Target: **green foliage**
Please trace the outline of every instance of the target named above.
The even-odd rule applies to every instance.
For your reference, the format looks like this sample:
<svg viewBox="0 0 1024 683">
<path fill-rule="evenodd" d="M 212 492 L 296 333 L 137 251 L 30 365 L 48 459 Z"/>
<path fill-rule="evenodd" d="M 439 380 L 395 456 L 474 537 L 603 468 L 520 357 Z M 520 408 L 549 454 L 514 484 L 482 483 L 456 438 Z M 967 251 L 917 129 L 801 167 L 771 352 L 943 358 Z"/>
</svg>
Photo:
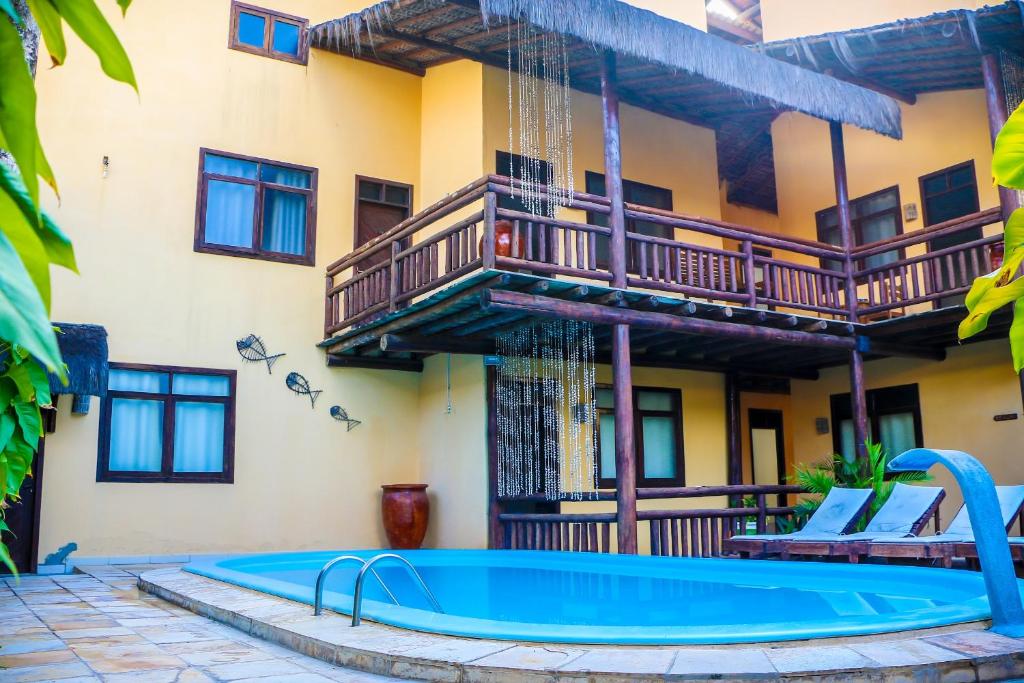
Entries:
<svg viewBox="0 0 1024 683">
<path fill-rule="evenodd" d="M 5 509 L 8 500 L 16 500 L 25 477 L 30 475 L 32 462 L 43 429 L 40 407 L 51 404 L 49 383 L 46 371 L 24 348 L 5 344 L 0 347 L 0 500 Z M 14 572 L 14 567 L 6 548 L 0 543 L 0 560 Z M 0 530 L 6 530 L 7 526 L 0 517 Z"/>
<path fill-rule="evenodd" d="M 867 458 L 849 460 L 835 453 L 830 460 L 809 465 L 797 465 L 791 481 L 809 491 L 810 497 L 802 499 L 795 507 L 793 519 L 779 524 L 782 534 L 801 528 L 806 521 L 818 508 L 834 486 L 849 488 L 870 488 L 874 490 L 875 496 L 867 512 L 866 518 L 858 523 L 861 531 L 866 524 L 888 500 L 896 483 L 909 483 L 927 481 L 932 477 L 923 472 L 904 472 L 885 474 L 889 458 L 886 450 L 881 443 L 866 441 Z"/>
<path fill-rule="evenodd" d="M 1018 276 L 1018 271 L 1024 258 L 1024 209 L 1017 209 L 1007 220 L 1004 231 L 1004 263 L 996 271 L 976 278 L 966 297 L 967 317 L 959 324 L 958 337 L 962 340 L 972 337 L 986 329 L 991 315 L 1004 306 L 1013 304 L 1013 319 L 1009 333 L 1009 338 L 1015 371 L 1019 373 L 1024 369 L 1024 278 Z M 1008 119 L 996 138 L 992 163 L 992 175 L 997 184 L 1013 189 L 1024 189 L 1024 108 L 1019 107 Z"/>
<path fill-rule="evenodd" d="M 25 24 L 11 0 L 0 0 L 0 150 L 6 154 L 0 157 L 0 532 L 8 529 L 1 517 L 9 499 L 16 499 L 25 476 L 30 476 L 31 465 L 42 431 L 40 407 L 51 403 L 46 369 L 67 380 L 55 333 L 49 320 L 51 290 L 50 267 L 56 265 L 78 272 L 71 242 L 39 205 L 39 178 L 57 191 L 56 181 L 41 144 L 36 121 L 37 105 L 35 85 L 18 29 Z M 65 62 L 68 53 L 63 30 L 65 23 L 96 55 L 105 74 L 138 89 L 128 56 L 94 0 L 26 0 L 55 67 Z M 8 549 L 0 542 L 0 561 L 14 571 Z M 123 14 L 132 0 L 116 0 Z"/>
</svg>

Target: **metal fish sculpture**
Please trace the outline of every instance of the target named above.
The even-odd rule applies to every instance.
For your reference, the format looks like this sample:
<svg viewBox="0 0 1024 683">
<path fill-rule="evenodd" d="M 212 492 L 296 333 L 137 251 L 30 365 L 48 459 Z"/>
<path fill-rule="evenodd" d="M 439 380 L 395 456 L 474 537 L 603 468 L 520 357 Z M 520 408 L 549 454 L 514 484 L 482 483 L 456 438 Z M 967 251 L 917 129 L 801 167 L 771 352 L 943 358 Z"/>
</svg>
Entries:
<svg viewBox="0 0 1024 683">
<path fill-rule="evenodd" d="M 236 341 L 236 347 L 239 354 L 245 361 L 254 363 L 265 362 L 267 366 L 268 374 L 272 374 L 272 367 L 275 361 L 286 354 L 282 353 L 278 354 L 268 355 L 263 340 L 255 334 L 251 334 L 246 337 Z"/>
<path fill-rule="evenodd" d="M 355 427 L 362 423 L 360 421 L 349 417 L 346 411 L 340 405 L 335 405 L 330 408 L 330 413 L 333 418 L 339 421 L 347 423 L 347 431 L 351 431 Z"/>
<path fill-rule="evenodd" d="M 309 396 L 311 403 L 311 407 L 315 408 L 315 403 L 322 390 L 315 390 L 311 389 L 308 380 L 300 374 L 295 372 L 290 372 L 286 378 L 285 382 L 287 387 L 296 394 Z"/>
</svg>

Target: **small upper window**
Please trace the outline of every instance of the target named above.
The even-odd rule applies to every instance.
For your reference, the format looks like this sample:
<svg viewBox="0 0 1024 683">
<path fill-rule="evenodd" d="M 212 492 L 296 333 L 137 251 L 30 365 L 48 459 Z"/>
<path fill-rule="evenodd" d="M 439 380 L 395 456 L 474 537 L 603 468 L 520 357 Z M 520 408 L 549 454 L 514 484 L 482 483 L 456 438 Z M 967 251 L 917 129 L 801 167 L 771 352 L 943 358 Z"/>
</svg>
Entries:
<svg viewBox="0 0 1024 683">
<path fill-rule="evenodd" d="M 308 57 L 306 39 L 308 20 L 294 16 L 237 2 L 232 2 L 229 46 L 234 49 L 306 65 Z"/>
<path fill-rule="evenodd" d="M 202 149 L 200 186 L 198 199 L 195 247 L 197 251 L 313 265 L 315 246 L 315 203 L 317 171 L 312 168 Z"/>
</svg>

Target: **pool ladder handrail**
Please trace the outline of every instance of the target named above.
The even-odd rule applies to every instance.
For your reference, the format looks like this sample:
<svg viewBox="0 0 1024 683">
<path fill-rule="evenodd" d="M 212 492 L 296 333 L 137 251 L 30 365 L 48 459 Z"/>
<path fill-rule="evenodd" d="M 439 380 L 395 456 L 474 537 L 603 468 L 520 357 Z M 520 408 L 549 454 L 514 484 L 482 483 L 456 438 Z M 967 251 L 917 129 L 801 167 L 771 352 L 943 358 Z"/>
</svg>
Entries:
<svg viewBox="0 0 1024 683">
<path fill-rule="evenodd" d="M 387 595 L 395 605 L 401 605 L 397 599 L 373 567 L 377 562 L 388 559 L 394 559 L 403 563 L 416 579 L 435 611 L 443 614 L 444 612 L 435 596 L 429 588 L 416 568 L 402 556 L 392 553 L 381 553 L 367 560 L 354 555 L 345 555 L 334 558 L 325 564 L 318 574 L 315 586 L 314 609 L 314 616 L 320 616 L 322 612 L 322 599 L 326 575 L 336 566 L 345 561 L 354 561 L 360 563 L 361 567 L 355 581 L 355 589 L 353 598 L 352 627 L 360 625 L 360 620 L 363 587 L 367 573 L 372 573 Z"/>
<path fill-rule="evenodd" d="M 322 603 L 324 586 L 327 574 L 336 566 L 347 561 L 354 561 L 363 566 L 367 565 L 367 560 L 354 555 L 343 555 L 332 559 L 325 564 L 321 569 L 318 574 L 315 585 L 314 610 L 314 616 L 320 616 L 322 612 Z M 373 575 L 375 576 L 385 592 L 394 603 L 398 606 L 398 600 L 384 583 L 378 573 L 374 570 L 372 570 Z"/>
<path fill-rule="evenodd" d="M 418 570 L 405 558 L 393 553 L 383 553 L 377 555 L 365 562 L 356 578 L 353 605 L 351 627 L 360 625 L 360 619 L 363 587 L 367 573 L 373 572 L 373 565 L 381 560 L 392 559 L 397 560 L 404 564 L 416 580 L 428 599 L 436 613 L 445 614 L 439 602 L 426 584 Z"/>
</svg>

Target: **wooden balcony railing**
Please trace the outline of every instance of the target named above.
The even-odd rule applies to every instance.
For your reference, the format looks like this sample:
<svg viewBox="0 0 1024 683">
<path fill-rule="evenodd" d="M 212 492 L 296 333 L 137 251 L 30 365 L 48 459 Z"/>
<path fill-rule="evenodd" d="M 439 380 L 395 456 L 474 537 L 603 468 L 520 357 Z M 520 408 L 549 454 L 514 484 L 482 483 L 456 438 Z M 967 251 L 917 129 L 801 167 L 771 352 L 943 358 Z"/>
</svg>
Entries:
<svg viewBox="0 0 1024 683">
<path fill-rule="evenodd" d="M 856 262 L 861 265 L 868 257 L 886 254 L 897 257 L 890 262 L 872 267 L 862 266 L 854 273 L 860 299 L 859 313 L 868 315 L 934 301 L 966 293 L 976 277 L 992 271 L 1001 255 L 1003 237 L 1001 233 L 984 237 L 982 229 L 1001 222 L 1000 208 L 996 207 L 922 229 L 856 248 L 853 253 Z M 955 245 L 931 250 L 929 243 L 941 238 L 959 240 Z M 926 251 L 915 255 L 904 256 L 907 250 L 916 247 Z"/>
<path fill-rule="evenodd" d="M 769 496 L 803 493 L 802 487 L 787 485 L 691 487 L 654 489 L 638 489 L 638 499 L 666 500 L 720 498 L 753 500 L 754 506 L 695 509 L 639 510 L 637 514 L 638 524 L 648 526 L 649 553 L 653 555 L 695 557 L 715 557 L 723 555 L 722 542 L 745 529 L 747 521 L 752 521 L 758 533 L 765 533 L 774 520 L 790 516 L 795 508 L 769 506 Z M 611 553 L 616 517 L 615 513 L 503 513 L 498 516 L 502 537 L 496 540 L 496 547 L 508 549 L 555 550 Z M 609 498 L 608 492 L 602 492 L 600 498 Z"/>
<path fill-rule="evenodd" d="M 402 306 L 471 272 L 497 269 L 608 282 L 613 278 L 601 255 L 607 251 L 610 232 L 607 227 L 560 218 L 546 218 L 501 207 L 501 198 L 514 194 L 508 177 L 488 175 L 433 204 L 328 267 L 326 283 L 325 337 Z M 625 218 L 672 228 L 673 239 L 629 232 L 626 241 L 630 270 L 626 286 L 748 306 L 770 306 L 847 319 L 846 272 L 820 265 L 843 262 L 843 249 L 825 243 L 761 231 L 725 222 L 627 203 Z M 972 238 L 954 246 L 903 258 L 906 249 L 955 235 L 971 235 L 1000 219 L 998 209 L 992 209 L 858 248 L 853 252 L 860 314 L 874 314 L 963 293 L 975 277 L 991 269 L 993 248 L 1002 237 Z M 573 207 L 592 216 L 610 212 L 607 198 L 575 192 Z M 511 247 L 495 253 L 495 223 L 500 220 L 511 223 Z M 899 255 L 899 260 L 869 268 L 863 265 L 869 257 L 888 253 Z"/>
</svg>

